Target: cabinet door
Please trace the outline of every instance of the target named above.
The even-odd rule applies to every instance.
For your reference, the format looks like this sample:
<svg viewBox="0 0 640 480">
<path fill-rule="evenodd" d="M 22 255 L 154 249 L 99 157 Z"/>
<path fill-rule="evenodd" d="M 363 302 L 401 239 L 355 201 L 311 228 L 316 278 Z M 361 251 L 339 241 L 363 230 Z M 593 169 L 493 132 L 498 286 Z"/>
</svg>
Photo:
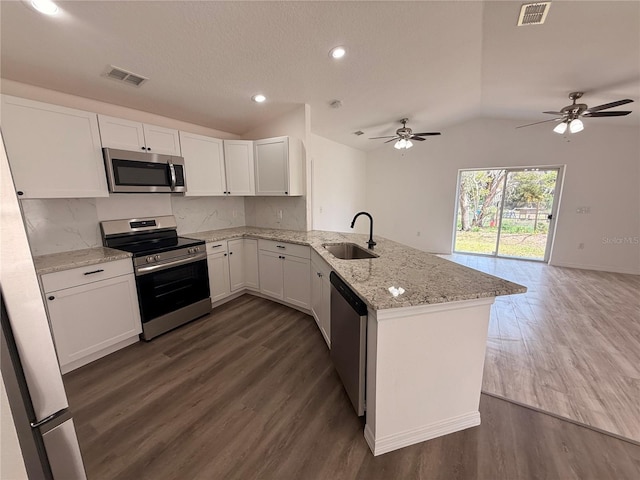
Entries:
<svg viewBox="0 0 640 480">
<path fill-rule="evenodd" d="M 98 120 L 100 128 L 100 135 L 103 147 L 134 151 L 146 151 L 143 123 L 102 115 L 98 115 Z"/>
<path fill-rule="evenodd" d="M 186 196 L 204 196 L 225 195 L 226 188 L 223 143 L 220 139 L 189 133 L 179 132 L 182 155 L 185 160 L 185 168 L 187 184 Z"/>
<path fill-rule="evenodd" d="M 303 308 L 309 309 L 311 300 L 310 291 L 310 263 L 309 259 L 296 257 L 286 255 L 284 259 L 283 266 L 284 299 L 285 301 Z"/>
<path fill-rule="evenodd" d="M 162 154 L 181 156 L 180 140 L 178 130 L 169 128 L 146 124 L 143 124 L 144 135 L 146 147 L 148 152 Z"/>
<path fill-rule="evenodd" d="M 2 133 L 16 188 L 22 198 L 59 198 L 108 197 L 108 192 L 96 114 L 39 102 L 2 95 Z"/>
<path fill-rule="evenodd" d="M 283 278 L 283 258 L 278 253 L 260 250 L 259 253 L 259 266 L 260 292 L 269 296 L 280 299 L 284 299 Z"/>
<path fill-rule="evenodd" d="M 329 278 L 329 273 L 327 273 L 322 276 L 322 306 L 320 310 L 321 313 L 320 318 L 320 326 L 326 342 L 329 347 L 331 346 L 331 324 L 330 320 L 331 306 L 330 300 L 331 292 L 331 286 Z"/>
<path fill-rule="evenodd" d="M 224 153 L 226 174 L 227 194 L 231 195 L 248 196 L 255 195 L 254 172 L 253 141 L 229 140 L 224 140 Z"/>
<path fill-rule="evenodd" d="M 230 295 L 231 291 L 230 286 L 228 253 L 225 251 L 210 255 L 207 258 L 210 287 L 211 299 L 212 303 L 216 302 L 225 298 Z"/>
<path fill-rule="evenodd" d="M 244 239 L 228 240 L 229 265 L 230 291 L 233 292 L 245 287 L 245 267 L 244 244 Z"/>
<path fill-rule="evenodd" d="M 135 282 L 133 273 L 58 291 L 45 294 L 59 362 L 63 366 L 141 333 L 141 326 Z"/>
<path fill-rule="evenodd" d="M 259 289 L 258 248 L 258 241 L 254 239 L 244 239 L 244 265 L 245 269 L 244 273 L 245 287 L 249 289 L 257 290 Z"/>
<path fill-rule="evenodd" d="M 323 286 L 322 277 L 322 273 L 313 261 L 311 264 L 310 276 L 311 290 L 311 308 L 312 314 L 319 328 L 321 328 L 322 309 L 323 305 L 322 300 L 322 290 Z"/>
<path fill-rule="evenodd" d="M 278 137 L 276 138 L 255 141 L 254 144 L 256 172 L 256 195 L 288 195 L 289 191 L 288 162 L 288 137 Z"/>
</svg>

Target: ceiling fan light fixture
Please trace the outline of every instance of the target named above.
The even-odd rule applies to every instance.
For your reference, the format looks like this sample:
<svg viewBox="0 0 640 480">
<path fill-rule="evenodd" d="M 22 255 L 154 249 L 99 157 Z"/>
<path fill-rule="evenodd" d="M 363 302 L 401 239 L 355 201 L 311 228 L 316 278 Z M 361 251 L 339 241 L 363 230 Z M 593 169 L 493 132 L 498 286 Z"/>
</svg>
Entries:
<svg viewBox="0 0 640 480">
<path fill-rule="evenodd" d="M 406 141 L 405 148 L 408 149 L 412 147 L 413 146 L 413 142 L 411 142 L 408 138 Z"/>
<path fill-rule="evenodd" d="M 567 129 L 567 123 L 563 121 L 557 125 L 556 126 L 553 130 L 556 133 L 560 134 L 564 134 Z"/>
<path fill-rule="evenodd" d="M 257 103 L 262 103 L 266 101 L 266 97 L 264 95 L 260 94 L 257 94 L 251 97 L 252 100 Z"/>
<path fill-rule="evenodd" d="M 583 122 L 579 119 L 574 119 L 576 120 L 571 121 L 569 127 L 571 133 L 576 133 L 580 132 L 585 129 L 584 128 Z"/>
</svg>

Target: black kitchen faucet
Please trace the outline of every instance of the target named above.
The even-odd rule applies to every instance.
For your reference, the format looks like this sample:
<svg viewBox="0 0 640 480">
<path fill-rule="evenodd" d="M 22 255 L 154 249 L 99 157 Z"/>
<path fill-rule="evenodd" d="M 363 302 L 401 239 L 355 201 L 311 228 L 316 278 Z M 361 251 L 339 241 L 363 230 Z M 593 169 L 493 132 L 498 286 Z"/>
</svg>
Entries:
<svg viewBox="0 0 640 480">
<path fill-rule="evenodd" d="M 376 244 L 376 243 L 373 239 L 373 220 L 372 216 L 367 212 L 363 211 L 358 213 L 354 216 L 354 217 L 351 223 L 351 228 L 354 228 L 355 222 L 357 218 L 361 215 L 366 215 L 370 220 L 370 236 L 368 242 L 367 240 L 368 248 L 373 250 L 373 248 Z"/>
</svg>

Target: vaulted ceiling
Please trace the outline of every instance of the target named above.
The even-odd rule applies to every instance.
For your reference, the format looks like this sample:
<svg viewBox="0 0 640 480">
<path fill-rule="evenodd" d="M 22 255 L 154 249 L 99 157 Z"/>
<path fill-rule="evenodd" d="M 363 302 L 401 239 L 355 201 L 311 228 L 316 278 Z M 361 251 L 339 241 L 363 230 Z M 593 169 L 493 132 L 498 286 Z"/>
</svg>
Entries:
<svg viewBox="0 0 640 480">
<path fill-rule="evenodd" d="M 585 91 L 582 101 L 592 106 L 624 98 L 640 101 L 640 1 L 553 1 L 544 25 L 516 27 L 521 2 L 506 1 L 344 2 L 325 1 L 274 2 L 212 1 L 60 1 L 61 13 L 55 17 L 42 16 L 20 1 L 0 1 L 1 75 L 5 78 L 171 117 L 240 135 L 305 102 L 311 106 L 311 132 L 366 151 L 382 145 L 368 137 L 394 133 L 401 117 L 409 117 L 413 131 L 445 130 L 447 126 L 480 115 L 523 119 L 523 123 L 550 118 L 540 112 L 569 105 L 568 92 Z M 110 64 L 150 78 L 140 88 L 118 83 L 102 75 Z M 624 107 L 635 111 L 627 117 L 587 120 L 593 124 L 604 122 L 639 126 L 639 103 Z M 339 61 L 329 58 L 328 51 L 337 44 L 347 46 L 347 55 Z M 263 105 L 251 102 L 251 96 L 261 91 L 269 98 Z M 341 100 L 342 108 L 331 108 L 330 101 Z M 359 129 L 366 133 L 359 138 L 352 133 Z"/>
</svg>

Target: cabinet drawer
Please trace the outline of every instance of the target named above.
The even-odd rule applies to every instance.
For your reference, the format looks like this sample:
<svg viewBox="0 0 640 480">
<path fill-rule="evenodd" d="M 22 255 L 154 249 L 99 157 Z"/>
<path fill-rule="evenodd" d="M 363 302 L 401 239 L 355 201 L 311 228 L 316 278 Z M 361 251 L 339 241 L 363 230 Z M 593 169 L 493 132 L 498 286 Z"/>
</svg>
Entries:
<svg viewBox="0 0 640 480">
<path fill-rule="evenodd" d="M 80 285 L 86 284 L 126 274 L 133 273 L 133 266 L 130 258 L 114 261 L 106 262 L 68 270 L 46 274 L 41 277 L 42 286 L 45 293 L 51 292 Z"/>
<path fill-rule="evenodd" d="M 310 249 L 308 246 L 268 240 L 259 239 L 259 249 L 268 251 L 281 253 L 309 259 L 310 257 Z"/>
<path fill-rule="evenodd" d="M 221 252 L 227 252 L 227 240 L 221 240 L 223 241 L 210 242 L 206 243 L 207 254 L 209 255 Z"/>
</svg>

